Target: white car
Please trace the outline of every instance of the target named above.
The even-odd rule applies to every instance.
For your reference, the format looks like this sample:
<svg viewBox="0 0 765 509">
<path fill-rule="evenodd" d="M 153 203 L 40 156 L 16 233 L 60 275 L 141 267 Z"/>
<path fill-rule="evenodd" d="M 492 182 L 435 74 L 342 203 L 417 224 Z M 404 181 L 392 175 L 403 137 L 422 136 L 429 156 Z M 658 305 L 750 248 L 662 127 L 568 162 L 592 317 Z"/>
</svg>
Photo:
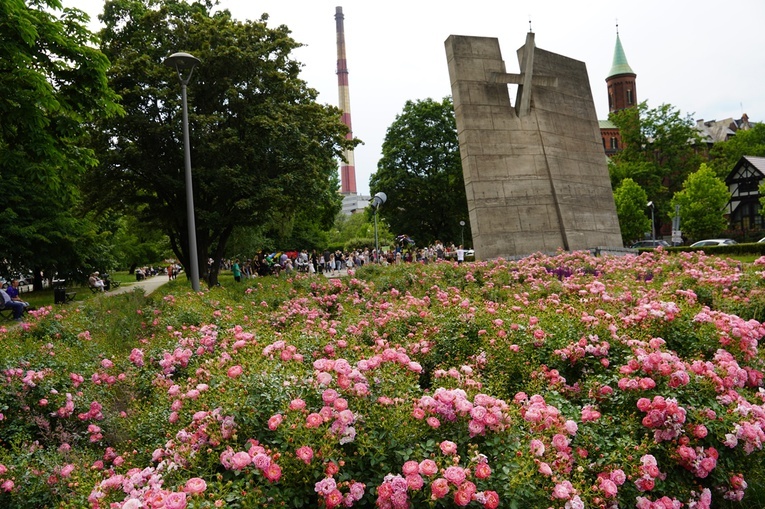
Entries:
<svg viewBox="0 0 765 509">
<path fill-rule="evenodd" d="M 706 239 L 694 243 L 689 247 L 693 247 L 716 246 L 730 245 L 737 244 L 736 240 L 730 239 Z"/>
</svg>

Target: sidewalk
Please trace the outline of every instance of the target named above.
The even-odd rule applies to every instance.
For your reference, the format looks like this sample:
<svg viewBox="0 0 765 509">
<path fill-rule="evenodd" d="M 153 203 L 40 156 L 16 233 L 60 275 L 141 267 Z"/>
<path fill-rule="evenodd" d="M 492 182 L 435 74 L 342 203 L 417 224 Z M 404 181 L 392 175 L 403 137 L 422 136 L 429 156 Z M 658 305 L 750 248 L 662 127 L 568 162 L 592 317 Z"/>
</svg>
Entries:
<svg viewBox="0 0 765 509">
<path fill-rule="evenodd" d="M 129 283 L 123 283 L 117 288 L 104 293 L 104 295 L 109 296 L 115 295 L 128 292 L 132 292 L 137 288 L 142 288 L 145 294 L 149 295 L 159 287 L 169 282 L 169 277 L 165 274 L 161 274 L 156 276 L 150 277 L 143 280 Z"/>
</svg>

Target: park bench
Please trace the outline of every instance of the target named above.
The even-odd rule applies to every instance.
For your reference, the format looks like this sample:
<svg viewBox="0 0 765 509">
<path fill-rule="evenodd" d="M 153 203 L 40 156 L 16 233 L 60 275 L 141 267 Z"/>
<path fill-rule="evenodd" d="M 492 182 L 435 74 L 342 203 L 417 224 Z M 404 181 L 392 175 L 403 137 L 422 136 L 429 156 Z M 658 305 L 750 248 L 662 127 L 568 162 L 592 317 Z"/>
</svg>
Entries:
<svg viewBox="0 0 765 509">
<path fill-rule="evenodd" d="M 11 308 L 0 307 L 0 317 L 4 318 L 9 321 L 13 319 L 13 309 Z"/>
<path fill-rule="evenodd" d="M 66 283 L 63 279 L 58 281 L 54 281 L 53 287 L 54 293 L 54 304 L 62 304 L 73 301 L 76 295 L 76 292 L 67 292 Z"/>
</svg>

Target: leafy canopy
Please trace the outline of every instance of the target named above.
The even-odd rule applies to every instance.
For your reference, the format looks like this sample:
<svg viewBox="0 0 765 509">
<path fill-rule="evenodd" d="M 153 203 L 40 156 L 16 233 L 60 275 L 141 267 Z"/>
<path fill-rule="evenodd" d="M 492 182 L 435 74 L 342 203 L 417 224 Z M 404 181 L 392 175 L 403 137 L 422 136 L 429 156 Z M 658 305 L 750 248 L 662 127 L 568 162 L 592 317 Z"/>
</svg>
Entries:
<svg viewBox="0 0 765 509">
<path fill-rule="evenodd" d="M 356 144 L 345 139 L 348 130 L 341 122 L 339 109 L 316 103 L 316 93 L 299 76 L 301 64 L 290 57 L 298 46 L 286 26 L 269 27 L 266 14 L 261 20 L 242 22 L 233 19 L 227 10 L 212 11 L 212 1 L 191 4 L 178 0 L 142 0 L 107 2 L 102 19 L 106 26 L 101 35 L 104 53 L 114 62 L 109 80 L 122 97 L 126 116 L 118 122 L 104 122 L 96 127 L 102 163 L 90 176 L 93 202 L 104 208 L 115 207 L 137 215 L 146 228 L 159 229 L 169 235 L 171 248 L 184 266 L 188 267 L 186 204 L 181 116 L 181 88 L 175 71 L 161 64 L 168 55 L 183 50 L 201 59 L 187 88 L 188 94 L 191 156 L 200 274 L 207 274 L 210 284 L 216 281 L 218 263 L 208 275 L 206 259 L 226 256 L 226 244 L 235 230 L 240 228 L 256 236 L 289 236 L 297 218 L 329 226 L 340 206 L 335 175 L 343 147 Z"/>
<path fill-rule="evenodd" d="M 398 115 L 387 131 L 382 149 L 383 156 L 378 163 L 377 171 L 370 180 L 371 193 L 385 192 L 389 200 L 379 209 L 379 215 L 386 220 L 393 233 L 410 235 L 419 245 L 425 245 L 436 240 L 459 243 L 461 236 L 460 222 L 468 218 L 466 194 L 463 177 L 452 101 L 448 97 L 439 102 L 432 99 L 406 102 L 402 113 Z M 470 239 L 469 226 L 466 226 L 465 238 Z"/>
<path fill-rule="evenodd" d="M 121 112 L 114 93 L 108 86 L 106 73 L 109 63 L 105 55 L 94 47 L 95 38 L 86 28 L 87 14 L 75 9 L 63 9 L 57 0 L 26 2 L 19 0 L 4 0 L 0 5 L 0 180 L 0 194 L 3 198 L 0 244 L 14 247 L 3 254 L 4 262 L 14 269 L 34 268 L 37 276 L 41 270 L 68 270 L 86 263 L 95 250 L 93 225 L 77 212 L 80 201 L 78 185 L 82 172 L 97 163 L 93 151 L 88 148 L 87 124 L 103 118 L 112 117 Z"/>
<path fill-rule="evenodd" d="M 630 244 L 634 241 L 643 238 L 646 231 L 651 231 L 651 222 L 646 213 L 647 196 L 645 192 L 635 181 L 630 178 L 625 178 L 614 192 L 614 198 L 621 231 L 622 239 Z"/>
<path fill-rule="evenodd" d="M 725 183 L 716 176 L 713 170 L 705 164 L 701 164 L 700 169 L 689 176 L 683 184 L 683 190 L 675 194 L 672 200 L 671 206 L 680 205 L 681 230 L 693 239 L 697 240 L 718 235 L 727 225 L 724 208 L 730 199 L 730 193 Z"/>
<path fill-rule="evenodd" d="M 609 118 L 619 129 L 625 147 L 610 158 L 609 169 L 613 186 L 615 190 L 625 178 L 632 178 L 647 194 L 648 198 L 656 204 L 658 221 L 670 214 L 669 202 L 674 193 L 680 190 L 687 176 L 698 168 L 701 160 L 698 150 L 702 143 L 691 115 L 682 116 L 679 110 L 665 103 L 651 110 L 645 101 L 634 107 L 609 114 Z"/>
</svg>

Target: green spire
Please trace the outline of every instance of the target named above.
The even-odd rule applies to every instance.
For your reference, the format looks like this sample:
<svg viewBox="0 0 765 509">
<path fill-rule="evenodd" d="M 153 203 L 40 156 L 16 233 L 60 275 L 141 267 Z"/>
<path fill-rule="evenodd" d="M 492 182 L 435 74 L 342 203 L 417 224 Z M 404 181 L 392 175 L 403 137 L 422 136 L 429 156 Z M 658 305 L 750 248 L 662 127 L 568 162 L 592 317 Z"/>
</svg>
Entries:
<svg viewBox="0 0 765 509">
<path fill-rule="evenodd" d="M 617 33 L 616 45 L 615 47 L 612 66 L 608 76 L 609 78 L 616 75 L 625 74 L 635 74 L 629 65 L 620 40 L 618 32 Z"/>
</svg>

